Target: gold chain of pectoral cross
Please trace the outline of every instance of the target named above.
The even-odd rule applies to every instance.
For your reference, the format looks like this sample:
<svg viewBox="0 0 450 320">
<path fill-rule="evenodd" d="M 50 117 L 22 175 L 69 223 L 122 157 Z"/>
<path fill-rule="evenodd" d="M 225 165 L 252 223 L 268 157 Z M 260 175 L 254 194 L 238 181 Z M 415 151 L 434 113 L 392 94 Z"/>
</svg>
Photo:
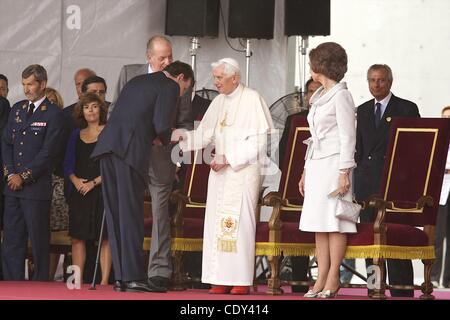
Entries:
<svg viewBox="0 0 450 320">
<path fill-rule="evenodd" d="M 226 123 L 227 119 L 228 111 L 225 111 L 224 117 L 222 121 L 220 123 L 220 131 L 222 132 L 224 127 L 228 125 Z"/>
<path fill-rule="evenodd" d="M 228 112 L 227 109 L 224 114 L 224 116 L 221 122 L 219 122 L 220 128 L 220 132 L 223 132 L 224 127 L 229 126 L 231 126 L 235 121 L 236 120 L 234 119 L 232 123 L 227 124 L 227 120 Z M 240 103 L 243 93 L 245 89 L 245 87 L 244 87 L 239 97 L 238 104 L 238 109 L 240 104 Z M 239 110 L 235 111 L 234 118 L 235 118 L 236 118 L 236 115 L 238 111 Z M 223 111 L 224 100 L 222 102 L 222 109 Z"/>
</svg>

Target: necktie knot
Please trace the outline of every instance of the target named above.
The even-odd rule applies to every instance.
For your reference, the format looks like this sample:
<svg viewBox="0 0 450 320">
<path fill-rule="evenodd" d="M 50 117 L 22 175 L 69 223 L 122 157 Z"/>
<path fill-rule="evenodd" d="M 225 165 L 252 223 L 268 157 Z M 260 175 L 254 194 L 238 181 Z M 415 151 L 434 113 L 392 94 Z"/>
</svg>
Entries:
<svg viewBox="0 0 450 320">
<path fill-rule="evenodd" d="M 29 108 L 27 114 L 27 119 L 29 119 L 33 114 L 35 106 L 32 102 L 29 106 Z"/>
<path fill-rule="evenodd" d="M 378 127 L 380 123 L 381 119 L 381 103 L 378 102 L 374 105 L 376 106 L 375 115 L 375 127 Z"/>
</svg>

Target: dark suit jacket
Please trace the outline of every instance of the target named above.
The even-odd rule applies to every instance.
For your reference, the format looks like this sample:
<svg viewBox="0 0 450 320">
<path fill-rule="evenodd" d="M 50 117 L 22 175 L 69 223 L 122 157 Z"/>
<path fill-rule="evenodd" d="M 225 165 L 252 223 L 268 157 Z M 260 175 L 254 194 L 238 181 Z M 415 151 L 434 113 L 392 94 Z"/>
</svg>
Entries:
<svg viewBox="0 0 450 320">
<path fill-rule="evenodd" d="M 135 77 L 127 83 L 121 92 L 107 124 L 99 136 L 97 145 L 91 156 L 96 157 L 109 153 L 113 153 L 122 159 L 139 173 L 145 180 L 147 176 L 152 142 L 158 136 L 164 144 L 168 144 L 174 123 L 176 111 L 176 106 L 180 88 L 176 82 L 169 78 L 162 72 L 156 72 Z"/>
<path fill-rule="evenodd" d="M 7 123 L 9 114 L 10 112 L 10 105 L 9 101 L 5 98 L 0 96 L 0 137 L 1 137 L 3 130 Z M 1 156 L 1 152 L 0 154 Z"/>
<path fill-rule="evenodd" d="M 127 82 L 137 76 L 146 74 L 148 73 L 149 65 L 147 64 L 130 64 L 122 67 L 117 84 L 115 90 L 114 95 L 114 99 L 109 111 L 109 115 L 115 107 L 115 103 L 119 96 L 121 91 Z M 175 128 L 183 128 L 187 130 L 193 130 L 193 122 L 192 109 L 191 100 L 192 90 L 188 90 L 179 100 L 177 110 Z"/>
<path fill-rule="evenodd" d="M 13 106 L 10 113 L 7 124 L 3 131 L 2 148 L 2 154 L 4 165 L 4 174 L 5 178 L 10 174 L 24 174 L 25 178 L 23 188 L 18 191 L 13 191 L 7 186 L 5 186 L 5 195 L 28 199 L 43 200 L 50 200 L 52 193 L 52 180 L 51 176 L 56 158 L 61 151 L 64 128 L 64 118 L 61 110 L 46 98 L 27 121 L 26 117 L 28 106 L 28 101 L 20 101 Z"/>
<path fill-rule="evenodd" d="M 9 102 L 6 98 L 2 97 L 0 97 L 0 138 L 2 135 L 3 130 L 6 125 L 8 118 L 8 117 L 10 110 L 10 106 Z M 0 230 L 2 230 L 3 222 L 3 194 L 0 194 Z M 0 190 L 3 190 L 5 182 L 4 179 L 0 179 Z M 1 158 L 1 143 L 0 145 L 0 160 Z"/>
<path fill-rule="evenodd" d="M 77 102 L 74 103 L 68 106 L 63 109 L 63 113 L 65 117 L 68 122 L 70 128 L 69 129 L 71 133 L 77 126 L 74 118 L 75 105 L 76 107 Z"/>
<path fill-rule="evenodd" d="M 386 119 L 396 117 L 420 117 L 419 111 L 417 105 L 410 101 L 392 95 L 381 120 L 379 127 L 375 129 L 375 103 L 374 99 L 368 101 L 358 107 L 357 112 L 357 131 L 356 152 L 355 159 L 357 163 L 357 167 L 354 173 L 354 189 L 357 199 L 363 201 L 367 199 L 371 195 L 379 193 L 379 191 L 387 146 L 390 122 Z M 365 220 L 362 214 L 361 219 Z"/>
</svg>

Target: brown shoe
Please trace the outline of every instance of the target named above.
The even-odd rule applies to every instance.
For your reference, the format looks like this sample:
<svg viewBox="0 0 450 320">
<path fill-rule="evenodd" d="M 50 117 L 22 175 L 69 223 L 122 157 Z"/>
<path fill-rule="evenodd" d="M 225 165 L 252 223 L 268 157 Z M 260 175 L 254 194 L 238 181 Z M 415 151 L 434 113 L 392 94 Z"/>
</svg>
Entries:
<svg viewBox="0 0 450 320">
<path fill-rule="evenodd" d="M 232 287 L 231 286 L 227 286 L 217 285 L 215 286 L 214 286 L 207 292 L 210 294 L 226 294 L 230 293 Z"/>
<path fill-rule="evenodd" d="M 231 291 L 231 294 L 236 295 L 248 295 L 250 291 L 250 287 L 248 286 L 234 286 Z"/>
</svg>

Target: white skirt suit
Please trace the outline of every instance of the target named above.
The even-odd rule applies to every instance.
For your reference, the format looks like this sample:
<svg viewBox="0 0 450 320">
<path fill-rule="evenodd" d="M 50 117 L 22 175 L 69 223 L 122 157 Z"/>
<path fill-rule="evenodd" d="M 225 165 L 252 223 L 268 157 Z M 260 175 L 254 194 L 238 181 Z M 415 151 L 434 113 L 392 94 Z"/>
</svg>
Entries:
<svg viewBox="0 0 450 320">
<path fill-rule="evenodd" d="M 311 133 L 311 137 L 304 142 L 308 144 L 305 160 L 305 197 L 299 227 L 301 231 L 318 232 L 331 232 L 352 233 L 356 232 L 356 223 L 339 219 L 335 217 L 338 199 L 327 196 L 338 188 L 339 170 L 356 167 L 354 159 L 356 139 L 355 116 L 355 106 L 351 95 L 347 88 L 346 83 L 338 83 L 322 96 L 323 87 L 319 88 L 311 98 L 311 109 L 308 115 L 308 121 Z M 353 197 L 353 189 L 351 185 L 349 192 L 344 196 L 345 200 L 351 201 Z"/>
</svg>

